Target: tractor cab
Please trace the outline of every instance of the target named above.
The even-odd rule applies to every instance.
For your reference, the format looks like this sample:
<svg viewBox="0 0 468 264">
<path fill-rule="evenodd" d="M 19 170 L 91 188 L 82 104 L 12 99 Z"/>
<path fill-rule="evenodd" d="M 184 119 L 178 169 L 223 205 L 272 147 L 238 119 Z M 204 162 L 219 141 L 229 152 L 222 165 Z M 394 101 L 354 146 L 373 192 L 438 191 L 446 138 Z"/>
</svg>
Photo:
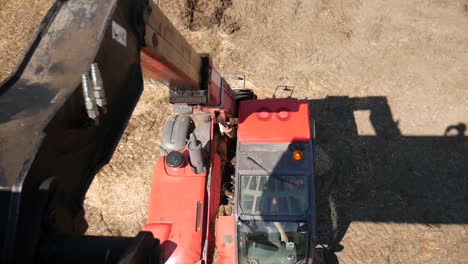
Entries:
<svg viewBox="0 0 468 264">
<path fill-rule="evenodd" d="M 279 263 L 308 263 L 312 261 L 315 230 L 315 220 L 312 131 L 314 126 L 310 123 L 308 103 L 304 101 L 289 99 L 275 99 L 271 100 L 244 101 L 240 103 L 236 158 L 235 205 L 234 220 L 235 230 L 237 263 L 248 264 Z"/>
</svg>

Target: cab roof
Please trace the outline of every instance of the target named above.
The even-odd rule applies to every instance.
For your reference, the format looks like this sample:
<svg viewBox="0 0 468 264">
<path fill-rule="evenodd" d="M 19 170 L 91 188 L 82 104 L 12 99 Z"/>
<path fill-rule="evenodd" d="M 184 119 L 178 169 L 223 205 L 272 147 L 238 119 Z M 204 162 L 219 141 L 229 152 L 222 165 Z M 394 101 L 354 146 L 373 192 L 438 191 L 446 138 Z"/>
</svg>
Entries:
<svg viewBox="0 0 468 264">
<path fill-rule="evenodd" d="M 294 99 L 267 99 L 265 100 L 249 100 L 240 102 L 239 109 L 238 136 L 238 142 L 244 142 L 310 142 L 310 127 L 308 102 Z"/>
</svg>

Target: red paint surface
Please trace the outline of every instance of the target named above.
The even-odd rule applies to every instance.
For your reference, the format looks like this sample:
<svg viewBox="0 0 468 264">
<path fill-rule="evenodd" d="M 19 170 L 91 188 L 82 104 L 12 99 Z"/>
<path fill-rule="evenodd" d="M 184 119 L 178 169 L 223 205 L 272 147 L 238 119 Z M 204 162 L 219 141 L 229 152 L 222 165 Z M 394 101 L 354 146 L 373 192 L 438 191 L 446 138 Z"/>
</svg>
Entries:
<svg viewBox="0 0 468 264">
<path fill-rule="evenodd" d="M 144 75 L 159 80 L 165 81 L 172 83 L 186 83 L 194 87 L 198 88 L 200 85 L 195 81 L 188 76 L 183 72 L 169 62 L 163 60 L 165 59 L 155 56 L 148 48 L 143 48 L 140 56 L 141 64 Z"/>
<path fill-rule="evenodd" d="M 268 99 L 266 100 L 250 100 L 241 102 L 239 108 L 239 114 L 238 137 L 239 142 L 288 142 L 299 141 L 308 142 L 310 139 L 309 112 L 308 103 L 305 101 L 290 99 Z"/>
<path fill-rule="evenodd" d="M 150 195 L 147 223 L 144 228 L 145 231 L 151 231 L 155 238 L 159 238 L 165 254 L 166 259 L 166 263 L 194 263 L 200 260 L 202 255 L 202 241 L 205 187 L 206 174 L 194 174 L 186 162 L 181 168 L 173 169 L 165 165 L 165 158 L 161 157 L 157 161 L 154 171 Z M 198 232 L 196 230 L 196 223 L 197 201 L 202 203 L 202 209 L 200 221 L 200 228 Z M 183 157 L 187 158 L 186 150 Z"/>
<path fill-rule="evenodd" d="M 209 248 L 213 248 L 214 244 L 214 237 L 213 239 L 214 232 L 213 228 L 214 228 L 213 224 L 216 218 L 216 214 L 218 210 L 220 202 L 221 182 L 221 159 L 218 154 L 214 154 L 212 161 L 213 166 L 211 168 L 212 177 L 211 178 L 211 182 L 208 194 L 208 220 L 206 223 L 206 230 L 208 230 L 206 237 L 208 244 Z M 208 255 L 204 257 L 208 260 Z"/>
<path fill-rule="evenodd" d="M 216 251 L 215 260 L 217 264 L 235 264 L 235 247 L 234 224 L 234 216 L 232 215 L 230 216 L 221 216 L 217 218 L 215 234 L 216 242 Z"/>
<path fill-rule="evenodd" d="M 166 263 L 194 263 L 203 258 L 207 260 L 208 256 L 202 254 L 204 241 L 201 239 L 206 239 L 210 248 L 214 248 L 214 228 L 213 221 L 215 221 L 217 210 L 219 206 L 220 196 L 222 158 L 217 152 L 220 142 L 212 138 L 210 142 L 218 142 L 218 144 L 211 144 L 211 157 L 210 164 L 211 180 L 208 184 L 206 173 L 198 174 L 193 173 L 188 161 L 189 155 L 187 150 L 181 151 L 185 161 L 180 168 L 171 168 L 166 165 L 164 157 L 159 158 L 155 166 L 151 188 L 147 221 L 144 230 L 152 232 L 155 238 L 159 238 L 165 255 Z M 196 222 L 197 202 L 201 202 L 200 230 L 196 232 Z M 212 118 L 211 130 L 215 127 Z M 215 135 L 214 131 L 210 131 L 210 135 Z M 205 201 L 208 203 L 205 210 Z M 211 252 L 207 249 L 206 253 Z"/>
</svg>

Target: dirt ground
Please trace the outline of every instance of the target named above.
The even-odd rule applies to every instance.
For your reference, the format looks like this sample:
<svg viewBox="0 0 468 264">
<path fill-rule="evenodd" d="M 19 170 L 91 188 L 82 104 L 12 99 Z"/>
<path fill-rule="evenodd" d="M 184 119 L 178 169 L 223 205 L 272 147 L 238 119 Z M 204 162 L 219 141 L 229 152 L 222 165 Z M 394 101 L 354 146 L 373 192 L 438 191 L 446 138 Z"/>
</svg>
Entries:
<svg viewBox="0 0 468 264">
<path fill-rule="evenodd" d="M 161 0 L 159 5 L 198 51 L 210 53 L 218 70 L 225 75 L 239 73 L 247 75 L 247 85 L 263 97 L 269 97 L 276 85 L 294 85 L 296 97 L 310 99 L 311 113 L 317 123 L 318 169 L 316 173 L 318 228 L 319 242 L 333 245 L 340 263 L 468 263 L 468 140 L 465 134 L 468 115 L 468 0 L 367 1 L 357 0 L 292 0 L 218 0 Z M 144 225 L 152 168 L 159 153 L 158 144 L 162 125 L 170 109 L 166 102 L 166 87 L 146 79 L 145 90 L 111 162 L 96 176 L 85 201 L 90 234 L 109 235 L 135 235 Z M 2 67 L 14 57 L 0 40 Z M 7 31 L 3 14 L 0 27 L 4 37 L 20 33 Z M 0 2 L 0 14 L 4 13 L 9 4 Z"/>
<path fill-rule="evenodd" d="M 43 18 L 52 4 L 53 0 L 36 0 L 32 1 L 26 0 L 0 0 L 0 31 L 1 35 L 0 40 L 0 83 L 12 72 L 19 58 L 23 52 Z"/>
</svg>

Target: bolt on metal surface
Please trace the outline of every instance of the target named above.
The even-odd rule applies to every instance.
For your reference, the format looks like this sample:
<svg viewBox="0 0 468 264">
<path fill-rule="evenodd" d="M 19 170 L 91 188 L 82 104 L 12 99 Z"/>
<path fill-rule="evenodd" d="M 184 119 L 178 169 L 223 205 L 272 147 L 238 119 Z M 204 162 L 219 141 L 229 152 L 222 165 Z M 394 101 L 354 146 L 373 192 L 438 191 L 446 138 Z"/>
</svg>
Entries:
<svg viewBox="0 0 468 264">
<path fill-rule="evenodd" d="M 92 92 L 92 88 L 91 81 L 87 72 L 81 75 L 82 79 L 82 88 L 85 105 L 88 117 L 98 122 L 99 112 L 95 100 L 94 95 Z"/>
<path fill-rule="evenodd" d="M 93 63 L 92 65 L 91 63 L 91 71 L 90 69 L 94 95 L 95 101 L 97 105 L 98 106 L 102 109 L 103 113 L 107 113 L 107 104 L 104 87 L 103 86 L 103 82 L 101 74 L 99 69 L 97 63 Z"/>
</svg>

